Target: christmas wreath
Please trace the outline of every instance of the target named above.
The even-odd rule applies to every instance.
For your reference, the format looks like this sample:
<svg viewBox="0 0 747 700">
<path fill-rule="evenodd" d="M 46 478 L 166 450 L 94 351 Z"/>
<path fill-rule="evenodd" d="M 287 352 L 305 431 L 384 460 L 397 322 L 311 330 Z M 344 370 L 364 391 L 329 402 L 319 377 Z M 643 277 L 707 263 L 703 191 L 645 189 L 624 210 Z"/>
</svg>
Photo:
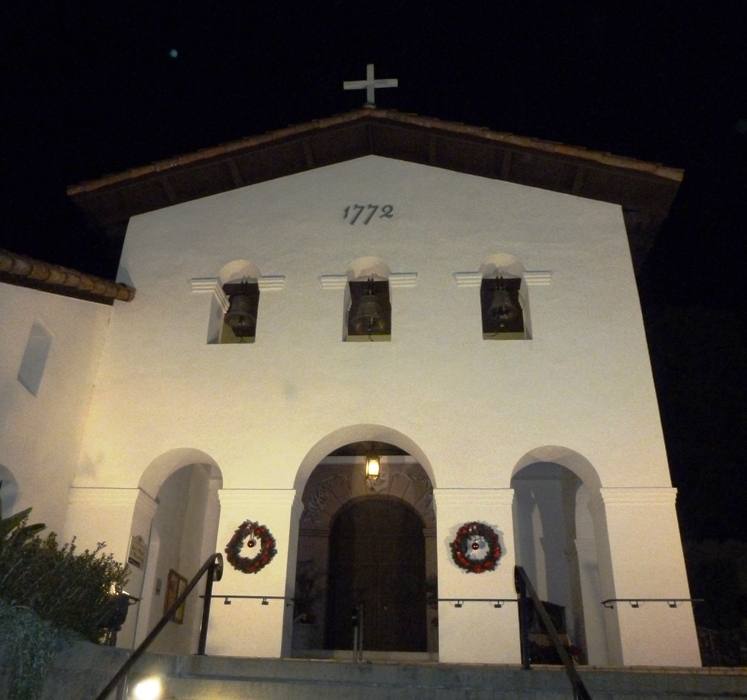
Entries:
<svg viewBox="0 0 747 700">
<path fill-rule="evenodd" d="M 266 527 L 246 519 L 235 532 L 224 550 L 227 556 L 227 561 L 237 570 L 244 573 L 258 573 L 270 562 L 277 552 L 275 539 Z M 254 557 L 245 557 L 240 554 L 245 542 L 248 548 L 254 548 L 259 540 L 260 550 Z"/>
<path fill-rule="evenodd" d="M 459 528 L 455 539 L 450 545 L 454 562 L 461 568 L 468 572 L 479 573 L 493 570 L 502 553 L 498 535 L 490 526 L 477 522 L 468 522 Z"/>
</svg>

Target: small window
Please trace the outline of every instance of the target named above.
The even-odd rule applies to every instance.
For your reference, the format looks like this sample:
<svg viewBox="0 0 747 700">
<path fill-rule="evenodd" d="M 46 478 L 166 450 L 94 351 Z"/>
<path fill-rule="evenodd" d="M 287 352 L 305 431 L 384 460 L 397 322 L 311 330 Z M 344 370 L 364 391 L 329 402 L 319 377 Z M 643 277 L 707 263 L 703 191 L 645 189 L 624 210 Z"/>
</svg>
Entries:
<svg viewBox="0 0 747 700">
<path fill-rule="evenodd" d="M 495 277 L 482 279 L 480 294 L 482 314 L 483 338 L 489 340 L 525 339 L 526 335 L 523 309 L 520 298 L 521 278 L 505 278 L 497 274 Z"/>
<path fill-rule="evenodd" d="M 347 342 L 387 341 L 391 340 L 391 304 L 388 280 L 377 280 L 370 277 L 366 280 L 353 280 L 349 281 L 350 304 L 348 308 L 347 319 Z"/>
<path fill-rule="evenodd" d="M 34 396 L 38 395 L 52 341 L 52 336 L 40 323 L 35 321 L 31 329 L 17 377 L 18 381 Z"/>
</svg>

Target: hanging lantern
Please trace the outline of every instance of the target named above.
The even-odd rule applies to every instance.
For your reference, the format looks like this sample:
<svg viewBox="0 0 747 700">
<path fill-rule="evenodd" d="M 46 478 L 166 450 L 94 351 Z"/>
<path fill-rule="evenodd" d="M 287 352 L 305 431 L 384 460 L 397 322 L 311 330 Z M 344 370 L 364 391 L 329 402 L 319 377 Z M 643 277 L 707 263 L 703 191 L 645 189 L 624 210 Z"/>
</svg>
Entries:
<svg viewBox="0 0 747 700">
<path fill-rule="evenodd" d="M 224 291 L 229 298 L 229 308 L 224 317 L 224 323 L 231 328 L 234 335 L 239 339 L 252 338 L 256 336 L 257 313 L 259 297 L 259 289 L 257 283 L 242 282 L 223 285 Z"/>
<path fill-rule="evenodd" d="M 375 455 L 369 455 L 366 459 L 366 465 L 365 469 L 366 479 L 370 481 L 377 481 L 380 476 L 380 460 L 379 456 L 374 454 Z"/>
</svg>

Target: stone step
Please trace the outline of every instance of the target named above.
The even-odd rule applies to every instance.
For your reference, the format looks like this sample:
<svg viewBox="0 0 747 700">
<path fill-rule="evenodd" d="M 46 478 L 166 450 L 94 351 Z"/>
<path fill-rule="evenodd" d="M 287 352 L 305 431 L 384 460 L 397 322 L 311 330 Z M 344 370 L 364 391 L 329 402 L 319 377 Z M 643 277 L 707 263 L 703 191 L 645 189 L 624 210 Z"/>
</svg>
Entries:
<svg viewBox="0 0 747 700">
<path fill-rule="evenodd" d="M 184 657 L 178 665 L 174 676 L 167 680 L 168 689 L 178 700 L 245 700 L 410 700 L 504 700 L 513 699 L 552 700 L 569 699 L 573 697 L 570 683 L 562 667 L 536 666 L 530 672 L 514 666 L 386 662 L 353 663 L 336 660 L 262 659 L 235 659 L 224 657 Z M 594 700 L 648 700 L 654 698 L 722 698 L 747 697 L 747 669 L 613 669 L 588 667 L 579 669 L 582 679 Z"/>
<path fill-rule="evenodd" d="M 166 697 L 176 700 L 506 700 L 569 700 L 573 697 L 568 679 L 562 667 L 536 666 L 528 672 L 516 666 L 453 664 L 424 661 L 382 660 L 359 663 L 338 659 L 267 659 L 146 654 L 131 673 L 131 685 L 141 678 L 156 674 L 164 678 L 168 691 Z M 594 700 L 710 699 L 747 698 L 747 668 L 620 668 L 578 667 L 581 677 Z M 62 650 L 55 658 L 54 667 L 45 685 L 43 700 L 93 700 L 128 656 L 124 650 L 106 648 L 85 643 Z M 0 662 L 0 699 L 3 695 L 3 677 L 11 669 Z"/>
</svg>

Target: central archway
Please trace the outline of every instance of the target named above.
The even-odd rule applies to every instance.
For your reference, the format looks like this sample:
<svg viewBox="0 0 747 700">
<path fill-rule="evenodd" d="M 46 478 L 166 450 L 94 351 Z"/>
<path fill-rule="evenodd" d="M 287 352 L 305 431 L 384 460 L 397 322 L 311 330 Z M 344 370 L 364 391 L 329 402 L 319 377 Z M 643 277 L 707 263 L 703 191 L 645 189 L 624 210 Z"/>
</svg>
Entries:
<svg viewBox="0 0 747 700">
<path fill-rule="evenodd" d="M 300 517 L 294 599 L 295 603 L 292 642 L 293 656 L 326 658 L 339 650 L 353 650 L 352 607 L 363 601 L 367 608 L 364 635 L 364 650 L 388 652 L 438 652 L 437 567 L 436 522 L 433 504 L 433 486 L 425 467 L 403 446 L 375 440 L 365 440 L 339 444 L 319 460 L 308 476 L 302 493 L 303 511 Z M 365 456 L 373 453 L 380 455 L 381 473 L 375 483 L 365 477 Z"/>
</svg>

